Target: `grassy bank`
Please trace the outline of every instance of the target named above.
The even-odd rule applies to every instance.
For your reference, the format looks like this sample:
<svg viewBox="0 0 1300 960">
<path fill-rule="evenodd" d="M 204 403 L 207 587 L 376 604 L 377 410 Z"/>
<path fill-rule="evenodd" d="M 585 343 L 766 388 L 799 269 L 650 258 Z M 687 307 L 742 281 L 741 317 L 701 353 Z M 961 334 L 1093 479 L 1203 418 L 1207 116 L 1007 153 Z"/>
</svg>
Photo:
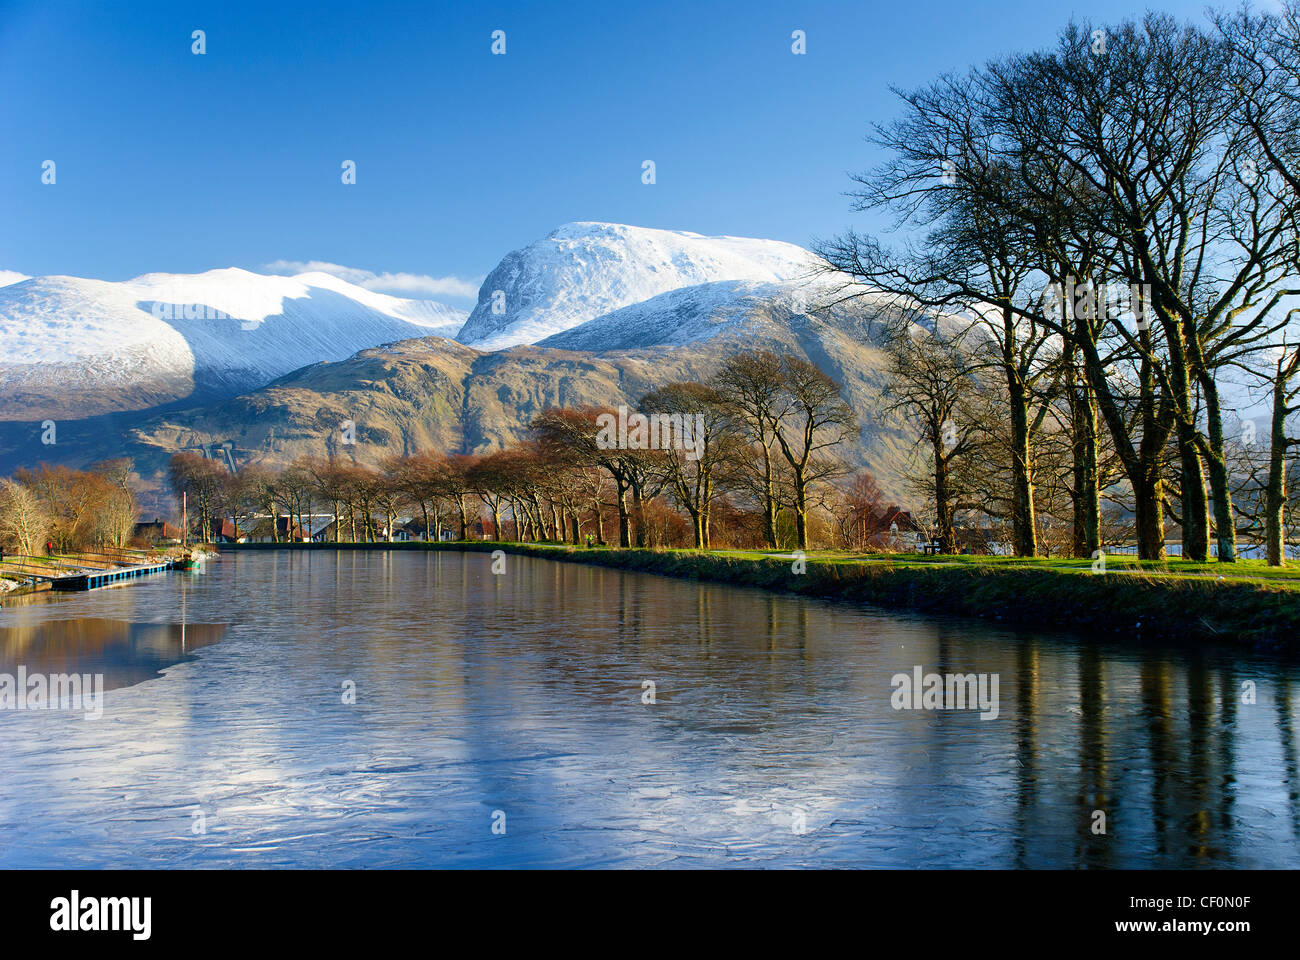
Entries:
<svg viewBox="0 0 1300 960">
<path fill-rule="evenodd" d="M 361 544 L 249 544 L 225 546 L 221 550 L 293 549 L 298 550 L 348 549 L 490 551 L 501 549 L 508 553 L 875 604 L 884 607 L 989 619 L 1034 628 L 1067 630 L 1114 640 L 1166 639 L 1186 643 L 1226 642 L 1272 652 L 1300 653 L 1300 570 L 1268 568 L 1256 560 L 1239 563 L 1225 573 L 1223 566 L 1177 561 L 1157 564 L 1118 557 L 1108 558 L 1105 573 L 1093 573 L 1091 561 L 896 555 L 862 556 L 822 553 L 808 554 L 805 572 L 795 573 L 792 555 L 731 551 L 585 549 L 559 545 L 480 542 L 438 544 L 416 542 Z"/>
</svg>

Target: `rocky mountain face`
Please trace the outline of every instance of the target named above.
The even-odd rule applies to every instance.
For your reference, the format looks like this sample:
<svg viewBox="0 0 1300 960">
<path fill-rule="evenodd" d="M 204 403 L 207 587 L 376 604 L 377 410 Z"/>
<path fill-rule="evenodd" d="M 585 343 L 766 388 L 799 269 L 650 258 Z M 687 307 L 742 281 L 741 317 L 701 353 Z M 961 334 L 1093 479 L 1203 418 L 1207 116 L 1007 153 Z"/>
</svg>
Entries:
<svg viewBox="0 0 1300 960">
<path fill-rule="evenodd" d="M 635 404 L 645 393 L 673 380 L 708 380 L 730 353 L 750 349 L 770 349 L 807 358 L 837 379 L 863 425 L 861 436 L 843 451 L 848 461 L 871 470 L 887 488 L 899 485 L 901 459 L 911 441 L 873 416 L 882 406 L 882 357 L 874 340 L 870 304 L 844 305 L 812 315 L 795 312 L 779 299 L 755 299 L 713 335 L 680 344 L 618 344 L 606 351 L 526 345 L 486 353 L 446 339 L 429 337 L 366 350 L 347 360 L 304 368 L 259 390 L 207 407 L 160 417 L 130 432 L 130 448 L 143 472 L 160 471 L 168 455 L 182 449 L 229 450 L 236 463 L 287 464 L 300 455 L 336 456 L 374 465 L 388 455 L 428 448 L 456 452 L 485 452 L 525 439 L 531 418 L 550 406 Z"/>
</svg>

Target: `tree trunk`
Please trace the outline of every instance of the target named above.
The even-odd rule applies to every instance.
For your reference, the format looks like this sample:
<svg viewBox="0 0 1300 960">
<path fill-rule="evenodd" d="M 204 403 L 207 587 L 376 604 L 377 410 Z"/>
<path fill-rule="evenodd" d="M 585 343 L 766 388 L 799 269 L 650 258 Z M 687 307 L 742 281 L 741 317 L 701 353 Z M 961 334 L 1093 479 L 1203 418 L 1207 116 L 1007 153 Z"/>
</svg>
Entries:
<svg viewBox="0 0 1300 960">
<path fill-rule="evenodd" d="M 935 460 L 934 477 L 934 487 L 937 529 L 939 542 L 939 551 L 944 554 L 951 554 L 955 552 L 955 531 L 950 503 L 949 490 L 948 463 L 944 453 L 944 444 L 941 433 L 936 433 L 933 446 Z"/>
<path fill-rule="evenodd" d="M 1016 556 L 1033 557 L 1037 552 L 1035 511 L 1030 452 L 1029 400 L 1018 370 L 1014 334 L 1014 318 L 1008 309 L 1004 314 L 1003 365 L 1007 380 L 1011 427 L 1011 455 L 1013 498 L 1012 504 L 1013 550 Z"/>
<path fill-rule="evenodd" d="M 1265 496 L 1266 555 L 1268 566 L 1285 566 L 1284 523 L 1285 519 L 1286 493 L 1285 459 L 1288 446 L 1286 435 L 1287 401 L 1286 379 L 1281 372 L 1282 366 L 1279 362 L 1279 373 L 1273 384 L 1273 401 L 1270 436 L 1269 468 Z"/>
<path fill-rule="evenodd" d="M 701 514 L 693 504 L 687 505 L 687 511 L 691 518 L 692 524 L 692 529 L 693 545 L 695 549 L 704 549 L 704 538 Z"/>
<path fill-rule="evenodd" d="M 627 490 L 625 485 L 619 482 L 616 501 L 618 516 L 619 548 L 631 548 L 631 535 L 629 517 L 626 501 Z"/>
<path fill-rule="evenodd" d="M 1163 481 L 1156 466 L 1134 487 L 1138 550 L 1138 558 L 1148 560 L 1165 560 L 1163 505 Z"/>
<path fill-rule="evenodd" d="M 1141 421 L 1141 441 L 1134 447 L 1128 420 L 1114 394 L 1092 330 L 1082 319 L 1077 318 L 1075 341 L 1084 357 L 1083 369 L 1091 391 L 1121 460 L 1134 494 L 1138 534 L 1139 559 L 1164 560 L 1163 480 L 1161 476 L 1161 461 L 1171 427 L 1169 412 L 1158 401 L 1155 391 L 1155 377 L 1147 360 L 1142 361 L 1139 372 Z M 1150 333 L 1143 331 L 1140 335 L 1144 348 L 1150 349 Z"/>
<path fill-rule="evenodd" d="M 806 550 L 808 546 L 807 527 L 807 518 L 806 481 L 800 476 L 796 475 L 794 485 L 794 503 L 797 549 Z"/>
<path fill-rule="evenodd" d="M 1178 429 L 1180 458 L 1182 474 L 1183 538 L 1182 557 L 1204 563 L 1208 558 L 1209 512 L 1202 461 L 1196 445 L 1195 428 L 1180 423 Z"/>
<path fill-rule="evenodd" d="M 1074 500 L 1073 555 L 1082 558 L 1091 558 L 1100 548 L 1100 500 L 1097 455 L 1097 416 L 1096 407 L 1086 380 L 1075 379 L 1072 371 L 1070 391 Z"/>
<path fill-rule="evenodd" d="M 1183 516 L 1182 557 L 1203 563 L 1208 557 L 1209 511 L 1203 468 L 1198 448 L 1185 339 L 1181 322 L 1161 309 L 1161 325 L 1164 330 L 1173 400 L 1177 413 L 1175 426 L 1177 435 L 1182 476 L 1181 485 Z"/>
<path fill-rule="evenodd" d="M 777 520 L 778 507 L 774 492 L 774 483 L 770 449 L 763 444 L 764 478 L 764 486 L 765 536 L 771 549 L 778 549 Z"/>
<path fill-rule="evenodd" d="M 647 544 L 647 536 L 646 525 L 644 521 L 644 504 L 642 498 L 642 490 L 640 482 L 632 485 L 634 524 L 635 522 L 635 540 L 637 548 L 645 548 Z"/>
<path fill-rule="evenodd" d="M 1214 514 L 1217 555 L 1217 561 L 1224 563 L 1233 563 L 1237 560 L 1235 520 L 1228 469 L 1224 449 L 1222 422 L 1222 412 L 1217 385 L 1211 376 L 1202 377 L 1202 392 L 1206 402 L 1207 440 L 1205 458 L 1208 468 Z"/>
</svg>

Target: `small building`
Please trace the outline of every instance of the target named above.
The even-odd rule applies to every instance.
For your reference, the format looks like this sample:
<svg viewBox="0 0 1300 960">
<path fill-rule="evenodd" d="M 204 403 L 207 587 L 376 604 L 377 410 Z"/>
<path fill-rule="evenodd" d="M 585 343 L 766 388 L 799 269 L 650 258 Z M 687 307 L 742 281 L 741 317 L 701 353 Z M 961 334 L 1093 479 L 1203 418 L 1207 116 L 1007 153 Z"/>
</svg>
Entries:
<svg viewBox="0 0 1300 960">
<path fill-rule="evenodd" d="M 303 528 L 287 515 L 280 515 L 275 518 L 276 536 L 280 542 L 304 542 L 308 539 Z"/>
<path fill-rule="evenodd" d="M 325 524 L 316 530 L 312 537 L 313 542 L 318 542 L 327 543 L 336 541 L 336 530 L 338 533 L 337 539 L 342 540 L 347 528 L 346 522 L 341 527 L 339 521 L 331 518 L 329 522 Z"/>
<path fill-rule="evenodd" d="M 290 518 L 284 514 L 273 518 L 268 515 L 261 514 L 251 518 L 251 525 L 245 531 L 241 531 L 243 538 L 241 542 L 265 543 L 272 542 L 301 542 L 303 538 L 301 529 L 298 524 L 290 522 Z"/>
<path fill-rule="evenodd" d="M 213 543 L 240 543 L 247 542 L 249 538 L 248 532 L 239 529 L 234 520 L 225 518 L 212 518 L 210 524 Z"/>
<path fill-rule="evenodd" d="M 274 516 L 274 535 L 272 531 L 272 518 L 264 513 L 249 518 L 248 528 L 239 530 L 240 542 L 323 542 L 332 538 L 333 516 L 324 514 L 305 515 L 299 524 L 297 517 L 292 518 L 284 513 Z"/>
<path fill-rule="evenodd" d="M 893 545 L 898 549 L 919 550 L 924 537 L 920 527 L 914 520 L 909 511 L 903 510 L 895 505 L 890 505 L 872 525 L 872 533 L 887 545 Z"/>
<path fill-rule="evenodd" d="M 334 515 L 329 514 L 313 514 L 303 517 L 299 531 L 306 541 L 317 542 L 325 542 L 332 538 L 332 531 L 335 521 Z"/>
<path fill-rule="evenodd" d="M 445 521 L 438 521 L 436 535 L 432 535 L 426 528 L 425 522 L 420 518 L 415 518 L 397 528 L 395 539 L 410 541 L 430 541 L 435 540 L 445 542 L 454 540 L 457 532 L 450 528 Z M 432 520 L 429 525 L 430 530 L 434 527 Z M 458 530 L 458 520 L 456 525 Z"/>
</svg>

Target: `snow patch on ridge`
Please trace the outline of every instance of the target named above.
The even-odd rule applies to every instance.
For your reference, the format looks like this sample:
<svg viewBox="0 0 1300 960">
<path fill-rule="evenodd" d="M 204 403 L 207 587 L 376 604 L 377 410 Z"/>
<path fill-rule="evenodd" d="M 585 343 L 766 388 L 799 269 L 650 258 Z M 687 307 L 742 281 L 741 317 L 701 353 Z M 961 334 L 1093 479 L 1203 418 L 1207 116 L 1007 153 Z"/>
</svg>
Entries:
<svg viewBox="0 0 1300 960">
<path fill-rule="evenodd" d="M 431 335 L 452 336 L 462 324 L 464 312 L 433 301 L 413 301 L 372 292 L 320 272 L 292 277 L 266 276 L 233 267 L 191 275 L 156 273 L 116 282 L 60 276 L 27 278 L 0 288 L 0 402 L 8 407 L 0 418 L 32 419 L 39 414 L 44 400 L 62 395 L 93 399 L 87 414 L 135 408 L 189 397 L 201 379 L 221 394 L 254 388 L 304 365 L 325 360 L 340 360 L 375 344 Z"/>
</svg>

